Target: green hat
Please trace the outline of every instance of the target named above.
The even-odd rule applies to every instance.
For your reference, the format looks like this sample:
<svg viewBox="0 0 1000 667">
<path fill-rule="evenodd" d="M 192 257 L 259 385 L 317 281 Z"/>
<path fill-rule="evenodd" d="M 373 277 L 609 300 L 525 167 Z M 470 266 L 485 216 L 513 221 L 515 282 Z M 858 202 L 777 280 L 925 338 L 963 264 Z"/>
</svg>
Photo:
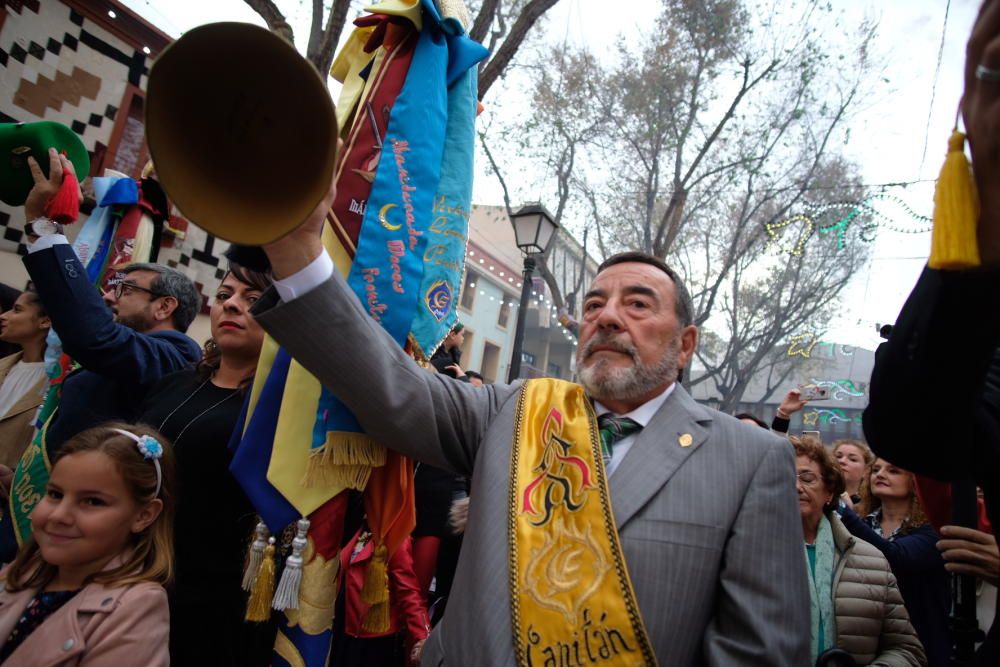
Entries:
<svg viewBox="0 0 1000 667">
<path fill-rule="evenodd" d="M 79 136 L 65 125 L 50 120 L 30 123 L 0 123 L 0 200 L 12 206 L 21 206 L 34 184 L 27 161 L 27 156 L 34 156 L 47 177 L 49 168 L 48 149 L 53 146 L 60 152 L 65 151 L 81 181 L 88 176 L 90 168 L 89 155 Z"/>
</svg>

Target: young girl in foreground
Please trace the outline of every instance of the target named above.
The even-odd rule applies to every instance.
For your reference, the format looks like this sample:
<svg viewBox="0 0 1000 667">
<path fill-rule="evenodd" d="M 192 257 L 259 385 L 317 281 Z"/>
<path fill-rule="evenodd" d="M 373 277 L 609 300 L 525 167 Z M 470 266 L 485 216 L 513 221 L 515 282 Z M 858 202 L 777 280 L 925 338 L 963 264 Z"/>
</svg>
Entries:
<svg viewBox="0 0 1000 667">
<path fill-rule="evenodd" d="M 112 423 L 86 430 L 65 443 L 55 460 L 47 490 L 31 515 L 32 533 L 0 581 L 0 662 L 6 667 L 85 664 L 89 667 L 137 665 L 156 667 L 168 665 L 169 611 L 164 585 L 170 580 L 172 569 L 172 455 L 159 434 L 145 427 Z"/>
</svg>

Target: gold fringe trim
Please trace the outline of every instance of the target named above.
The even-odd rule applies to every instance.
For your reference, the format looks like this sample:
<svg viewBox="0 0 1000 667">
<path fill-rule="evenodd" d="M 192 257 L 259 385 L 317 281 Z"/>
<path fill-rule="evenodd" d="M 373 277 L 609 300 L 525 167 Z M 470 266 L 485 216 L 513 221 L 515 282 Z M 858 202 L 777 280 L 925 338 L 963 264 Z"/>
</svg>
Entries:
<svg viewBox="0 0 1000 667">
<path fill-rule="evenodd" d="M 348 432 L 336 432 L 328 435 L 328 443 L 311 451 L 306 471 L 301 482 L 305 488 L 330 486 L 363 490 L 367 484 L 372 468 L 386 465 L 386 449 L 364 434 Z"/>
<path fill-rule="evenodd" d="M 270 619 L 271 603 L 274 594 L 275 578 L 275 564 L 274 559 L 275 551 L 273 536 L 264 551 L 262 563 L 253 584 L 252 592 L 248 601 L 245 620 L 252 622 L 264 622 Z"/>
</svg>

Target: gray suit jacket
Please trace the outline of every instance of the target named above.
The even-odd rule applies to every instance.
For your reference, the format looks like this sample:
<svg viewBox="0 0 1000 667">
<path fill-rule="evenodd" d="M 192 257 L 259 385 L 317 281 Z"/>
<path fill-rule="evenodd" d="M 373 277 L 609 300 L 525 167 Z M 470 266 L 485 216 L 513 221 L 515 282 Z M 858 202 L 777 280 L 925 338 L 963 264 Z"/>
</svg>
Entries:
<svg viewBox="0 0 1000 667">
<path fill-rule="evenodd" d="M 807 665 L 810 631 L 807 578 L 795 483 L 793 450 L 786 441 L 698 404 L 679 386 L 643 430 L 610 480 L 612 504 L 629 573 L 654 651 L 663 667 L 706 665 Z M 446 615 L 424 646 L 422 665 L 513 665 L 514 659 L 507 571 L 507 508 L 511 443 L 518 384 L 478 388 L 417 367 L 367 314 L 337 272 L 329 281 L 289 303 L 281 302 L 272 288 L 254 307 L 254 313 L 269 333 L 349 407 L 371 437 L 417 460 L 472 477 L 470 510 L 462 551 Z M 693 444 L 682 448 L 677 439 L 684 433 L 693 435 Z"/>
</svg>

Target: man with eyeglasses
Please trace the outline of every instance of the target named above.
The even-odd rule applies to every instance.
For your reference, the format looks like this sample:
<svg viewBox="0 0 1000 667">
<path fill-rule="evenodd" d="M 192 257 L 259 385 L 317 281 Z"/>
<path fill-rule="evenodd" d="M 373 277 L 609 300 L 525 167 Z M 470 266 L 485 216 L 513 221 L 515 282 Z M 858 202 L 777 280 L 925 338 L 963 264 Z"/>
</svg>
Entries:
<svg viewBox="0 0 1000 667">
<path fill-rule="evenodd" d="M 43 428 L 43 445 L 51 461 L 67 439 L 96 424 L 112 420 L 135 421 L 141 404 L 149 387 L 165 375 L 188 367 L 200 360 L 201 348 L 185 333 L 201 307 L 201 296 L 190 280 L 174 269 L 151 263 L 136 263 L 123 268 L 121 281 L 101 296 L 95 289 L 58 224 L 45 218 L 45 207 L 60 188 L 64 171 L 73 169 L 70 161 L 50 150 L 48 178 L 33 160 L 29 159 L 35 184 L 25 203 L 26 233 L 29 244 L 24 264 L 62 342 L 64 351 L 80 366 L 64 379 L 60 404 Z M 9 512 L 0 523 L 0 561 L 9 561 L 17 548 Z"/>
</svg>

